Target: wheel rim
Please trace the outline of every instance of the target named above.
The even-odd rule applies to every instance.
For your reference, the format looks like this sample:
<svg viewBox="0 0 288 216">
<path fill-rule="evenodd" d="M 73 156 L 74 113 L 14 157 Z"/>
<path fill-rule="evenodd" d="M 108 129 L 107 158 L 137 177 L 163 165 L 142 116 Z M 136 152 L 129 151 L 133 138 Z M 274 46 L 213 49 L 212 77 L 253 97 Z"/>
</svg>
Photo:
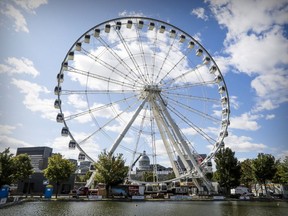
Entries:
<svg viewBox="0 0 288 216">
<path fill-rule="evenodd" d="M 62 128 L 62 135 L 69 135 L 71 146 L 76 146 L 82 155 L 93 162 L 101 150 L 106 149 L 113 153 L 121 153 L 130 167 L 135 165 L 135 161 L 145 151 L 150 158 L 151 164 L 151 169 L 155 171 L 153 180 L 159 181 L 159 164 L 179 170 L 176 178 L 186 177 L 189 168 L 189 175 L 197 175 L 201 172 L 205 173 L 206 167 L 215 154 L 223 145 L 223 140 L 228 134 L 227 129 L 229 122 L 229 98 L 227 88 L 223 77 L 214 59 L 200 43 L 188 34 L 175 26 L 159 20 L 142 17 L 124 17 L 106 21 L 92 28 L 83 34 L 72 46 L 65 57 L 57 78 L 58 83 L 55 89 L 55 93 L 58 97 L 54 105 L 59 111 L 57 121 L 64 124 L 64 134 Z M 183 164 L 184 156 L 193 161 L 192 165 Z M 182 160 L 182 169 L 174 167 L 179 166 Z M 205 157 L 199 153 L 207 153 Z M 130 177 L 136 177 L 130 172 Z M 207 146 L 211 146 L 209 152 Z"/>
</svg>

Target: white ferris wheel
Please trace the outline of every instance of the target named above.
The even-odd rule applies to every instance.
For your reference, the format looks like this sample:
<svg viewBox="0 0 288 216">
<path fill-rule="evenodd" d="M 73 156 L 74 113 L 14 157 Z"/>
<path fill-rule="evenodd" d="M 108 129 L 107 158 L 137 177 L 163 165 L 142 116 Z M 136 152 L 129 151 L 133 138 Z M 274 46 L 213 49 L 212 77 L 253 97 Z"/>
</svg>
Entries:
<svg viewBox="0 0 288 216">
<path fill-rule="evenodd" d="M 111 153 L 121 153 L 132 171 L 137 159 L 145 152 L 150 159 L 154 177 L 158 181 L 159 165 L 172 168 L 176 179 L 189 177 L 209 187 L 209 183 L 205 175 L 213 157 L 224 144 L 223 140 L 228 135 L 227 128 L 229 124 L 229 100 L 227 88 L 222 74 L 215 61 L 205 48 L 194 38 L 182 30 L 166 22 L 146 17 L 124 17 L 106 21 L 90 29 L 80 36 L 72 46 L 65 57 L 57 77 L 57 85 L 54 90 L 56 98 L 54 105 L 59 111 L 57 122 L 63 123 L 62 135 L 70 137 L 69 148 L 79 150 L 79 160 L 96 160 L 97 154 L 105 149 Z M 129 177 L 133 176 L 130 170 Z"/>
</svg>

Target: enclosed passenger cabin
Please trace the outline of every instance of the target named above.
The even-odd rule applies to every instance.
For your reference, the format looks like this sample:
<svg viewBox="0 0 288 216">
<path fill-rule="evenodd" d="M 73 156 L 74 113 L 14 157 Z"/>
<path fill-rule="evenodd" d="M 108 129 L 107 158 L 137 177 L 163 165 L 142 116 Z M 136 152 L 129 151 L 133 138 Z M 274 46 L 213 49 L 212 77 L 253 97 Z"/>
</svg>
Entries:
<svg viewBox="0 0 288 216">
<path fill-rule="evenodd" d="M 58 113 L 56 119 L 57 122 L 59 123 L 63 123 L 64 121 L 64 114 L 62 113 Z"/>
<path fill-rule="evenodd" d="M 68 70 L 68 62 L 63 62 L 62 64 L 62 68 L 64 71 Z"/>
<path fill-rule="evenodd" d="M 138 24 L 138 28 L 141 29 L 143 28 L 144 22 L 141 20 L 139 20 Z"/>
<path fill-rule="evenodd" d="M 148 29 L 151 30 L 153 30 L 155 26 L 155 23 L 154 22 L 150 22 Z"/>
<path fill-rule="evenodd" d="M 165 183 L 160 183 L 159 186 L 159 192 L 164 193 L 166 193 L 168 189 L 167 184 Z"/>
<path fill-rule="evenodd" d="M 87 34 L 87 35 L 84 36 L 84 42 L 86 43 L 90 43 L 90 38 L 91 36 Z"/>
<path fill-rule="evenodd" d="M 69 149 L 75 149 L 76 147 L 76 142 L 74 140 L 70 140 L 69 145 Z"/>
<path fill-rule="evenodd" d="M 216 70 L 217 72 L 217 67 L 214 65 L 212 65 L 209 70 L 209 71 L 211 74 L 215 74 Z"/>
<path fill-rule="evenodd" d="M 61 86 L 58 87 L 57 85 L 54 89 L 54 94 L 57 95 L 61 94 Z"/>
<path fill-rule="evenodd" d="M 61 100 L 57 99 L 54 101 L 54 108 L 59 109 L 60 109 L 61 104 Z"/>
<path fill-rule="evenodd" d="M 206 56 L 207 57 L 203 58 L 203 64 L 209 64 L 211 60 L 210 57 Z"/>
<path fill-rule="evenodd" d="M 105 27 L 105 32 L 108 33 L 110 32 L 111 26 L 110 24 L 106 24 Z"/>
<path fill-rule="evenodd" d="M 156 184 L 147 183 L 145 186 L 145 193 L 148 194 L 159 193 L 159 186 L 160 185 Z"/>
<path fill-rule="evenodd" d="M 120 30 L 121 28 L 122 23 L 119 21 L 117 21 L 116 24 L 116 30 Z"/>
<path fill-rule="evenodd" d="M 230 120 L 226 119 L 222 121 L 222 127 L 224 127 L 228 125 L 229 127 L 230 123 Z"/>
<path fill-rule="evenodd" d="M 195 42 L 194 41 L 190 41 L 188 47 L 189 49 L 193 49 L 195 45 Z"/>
<path fill-rule="evenodd" d="M 58 73 L 57 76 L 57 80 L 61 83 L 63 83 L 64 79 L 64 74 L 62 73 Z"/>
<path fill-rule="evenodd" d="M 74 52 L 72 51 L 70 52 L 69 52 L 68 56 L 68 60 L 74 60 Z"/>
<path fill-rule="evenodd" d="M 197 48 L 196 55 L 197 56 L 201 56 L 203 54 L 203 50 L 199 48 L 198 50 Z"/>
<path fill-rule="evenodd" d="M 81 152 L 80 152 L 78 156 L 78 160 L 80 161 L 84 161 L 85 159 L 85 154 Z"/>
<path fill-rule="evenodd" d="M 222 136 L 227 137 L 228 135 L 228 131 L 223 132 L 225 131 L 221 131 L 220 134 L 221 138 Z"/>
<path fill-rule="evenodd" d="M 161 24 L 159 32 L 162 33 L 164 33 L 166 27 L 162 25 Z"/>
<path fill-rule="evenodd" d="M 130 29 L 132 26 L 132 20 L 128 20 L 126 26 L 126 27 Z"/>
<path fill-rule="evenodd" d="M 183 43 L 185 41 L 186 37 L 185 35 L 180 35 L 179 42 Z"/>
<path fill-rule="evenodd" d="M 171 38 L 175 38 L 176 34 L 176 31 L 173 29 L 171 29 L 170 32 L 170 36 Z"/>
<path fill-rule="evenodd" d="M 222 114 L 224 115 L 228 115 L 230 112 L 228 108 L 224 108 L 223 110 L 222 108 Z"/>
<path fill-rule="evenodd" d="M 98 38 L 100 35 L 100 29 L 95 29 L 94 32 L 94 37 Z"/>
<path fill-rule="evenodd" d="M 221 98 L 221 102 L 223 106 L 224 105 L 228 103 L 228 98 L 225 96 Z"/>
<path fill-rule="evenodd" d="M 81 44 L 81 42 L 77 42 L 75 46 L 75 50 L 77 51 L 81 51 L 82 42 Z"/>
<path fill-rule="evenodd" d="M 219 86 L 218 91 L 220 94 L 224 93 L 226 90 L 225 86 Z"/>
<path fill-rule="evenodd" d="M 219 83 L 223 81 L 222 77 L 219 75 L 217 75 L 214 80 L 216 83 Z"/>
<path fill-rule="evenodd" d="M 61 135 L 67 137 L 69 134 L 69 129 L 67 127 L 63 127 L 61 131 Z"/>
</svg>

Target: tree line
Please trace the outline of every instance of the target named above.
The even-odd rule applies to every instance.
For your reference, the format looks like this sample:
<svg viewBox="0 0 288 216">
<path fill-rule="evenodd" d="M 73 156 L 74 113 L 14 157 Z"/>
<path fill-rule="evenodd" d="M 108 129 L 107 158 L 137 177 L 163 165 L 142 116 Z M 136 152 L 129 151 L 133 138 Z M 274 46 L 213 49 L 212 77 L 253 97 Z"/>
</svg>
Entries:
<svg viewBox="0 0 288 216">
<path fill-rule="evenodd" d="M 274 156 L 270 154 L 259 153 L 256 159 L 247 159 L 241 162 L 235 157 L 235 153 L 229 148 L 222 148 L 215 156 L 216 171 L 211 176 L 207 176 L 210 180 L 218 182 L 224 194 L 229 194 L 231 189 L 243 184 L 250 189 L 258 183 L 259 184 L 264 185 L 265 190 L 267 190 L 266 186 L 267 182 L 287 184 L 288 182 L 288 157 L 287 155 L 283 161 L 276 160 Z M 97 162 L 94 164 L 97 171 L 94 182 L 105 183 L 107 191 L 108 192 L 109 187 L 121 183 L 123 183 L 127 176 L 129 167 L 125 165 L 125 160 L 122 154 L 113 155 L 105 151 L 99 154 Z M 15 156 L 12 155 L 9 148 L 0 153 L 0 187 L 5 184 L 9 185 L 13 183 L 16 183 L 21 180 L 25 180 L 34 173 L 30 158 L 27 154 L 23 154 Z M 48 161 L 48 166 L 44 171 L 44 176 L 51 182 L 55 183 L 57 187 L 63 182 L 67 181 L 69 178 L 76 170 L 76 165 L 64 158 L 59 154 L 54 154 Z M 58 187 L 56 189 L 56 197 L 58 192 Z M 88 179 L 91 175 L 86 175 Z"/>
<path fill-rule="evenodd" d="M 212 179 L 218 182 L 224 194 L 230 194 L 230 190 L 240 185 L 243 185 L 251 189 L 257 185 L 255 184 L 263 185 L 267 195 L 267 183 L 273 183 L 288 184 L 288 157 L 287 155 L 283 161 L 281 161 L 270 154 L 259 153 L 255 159 L 247 159 L 241 162 L 235 157 L 235 153 L 229 148 L 223 148 L 216 154 L 214 159 L 216 166 L 216 171 L 212 174 Z"/>
</svg>

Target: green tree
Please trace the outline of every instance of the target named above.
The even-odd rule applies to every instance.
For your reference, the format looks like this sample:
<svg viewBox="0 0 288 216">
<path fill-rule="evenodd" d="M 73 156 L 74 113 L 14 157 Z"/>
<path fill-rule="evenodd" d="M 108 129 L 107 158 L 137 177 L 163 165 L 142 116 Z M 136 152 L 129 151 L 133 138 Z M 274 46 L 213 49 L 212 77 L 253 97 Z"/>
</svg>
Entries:
<svg viewBox="0 0 288 216">
<path fill-rule="evenodd" d="M 109 188 L 112 186 L 122 183 L 127 176 L 129 168 L 128 166 L 125 166 L 125 161 L 122 154 L 117 154 L 116 156 L 112 154 L 105 151 L 101 153 L 100 153 L 98 157 L 98 161 L 95 164 L 96 172 L 95 179 L 98 183 L 102 183 L 106 184 L 106 191 L 108 197 L 109 195 Z"/>
<path fill-rule="evenodd" d="M 287 184 L 288 182 L 288 156 L 286 156 L 284 160 L 282 161 L 284 162 L 279 162 L 276 167 L 276 171 L 275 175 L 273 179 L 273 182 L 278 183 Z"/>
<path fill-rule="evenodd" d="M 75 172 L 76 168 L 74 164 L 68 160 L 63 158 L 62 155 L 58 154 L 54 154 L 53 156 L 49 158 L 48 162 L 48 166 L 44 171 L 44 176 L 50 181 L 56 183 L 56 199 L 58 195 L 58 186 L 63 182 L 68 180 L 72 173 L 73 174 Z"/>
<path fill-rule="evenodd" d="M 241 163 L 241 176 L 240 181 L 242 185 L 243 183 L 246 187 L 251 188 L 253 183 L 257 182 L 256 181 L 255 174 L 253 166 L 253 160 L 249 159 L 247 159 L 242 162 Z"/>
<path fill-rule="evenodd" d="M 222 191 L 226 194 L 230 194 L 231 187 L 232 188 L 238 186 L 240 182 L 240 164 L 235 156 L 235 152 L 234 152 L 229 148 L 223 148 L 215 155 L 216 171 L 213 178 L 217 180 L 221 188 L 225 189 Z"/>
<path fill-rule="evenodd" d="M 0 187 L 5 184 L 10 185 L 14 180 L 14 166 L 12 160 L 13 154 L 11 153 L 9 148 L 7 148 L 2 152 L 0 154 Z"/>
<path fill-rule="evenodd" d="M 31 175 L 32 175 L 34 171 L 33 170 L 33 165 L 32 167 L 30 156 L 29 158 L 28 154 L 21 154 L 12 158 L 13 165 L 14 167 L 14 181 L 17 182 L 18 180 L 22 180 L 26 179 Z"/>
<path fill-rule="evenodd" d="M 278 161 L 276 161 L 273 155 L 269 154 L 259 153 L 256 159 L 253 160 L 253 164 L 255 171 L 255 176 L 258 182 L 258 183 L 263 184 L 265 189 L 267 195 L 267 190 L 266 186 L 267 180 L 272 180 L 275 175 L 276 174 Z"/>
</svg>

